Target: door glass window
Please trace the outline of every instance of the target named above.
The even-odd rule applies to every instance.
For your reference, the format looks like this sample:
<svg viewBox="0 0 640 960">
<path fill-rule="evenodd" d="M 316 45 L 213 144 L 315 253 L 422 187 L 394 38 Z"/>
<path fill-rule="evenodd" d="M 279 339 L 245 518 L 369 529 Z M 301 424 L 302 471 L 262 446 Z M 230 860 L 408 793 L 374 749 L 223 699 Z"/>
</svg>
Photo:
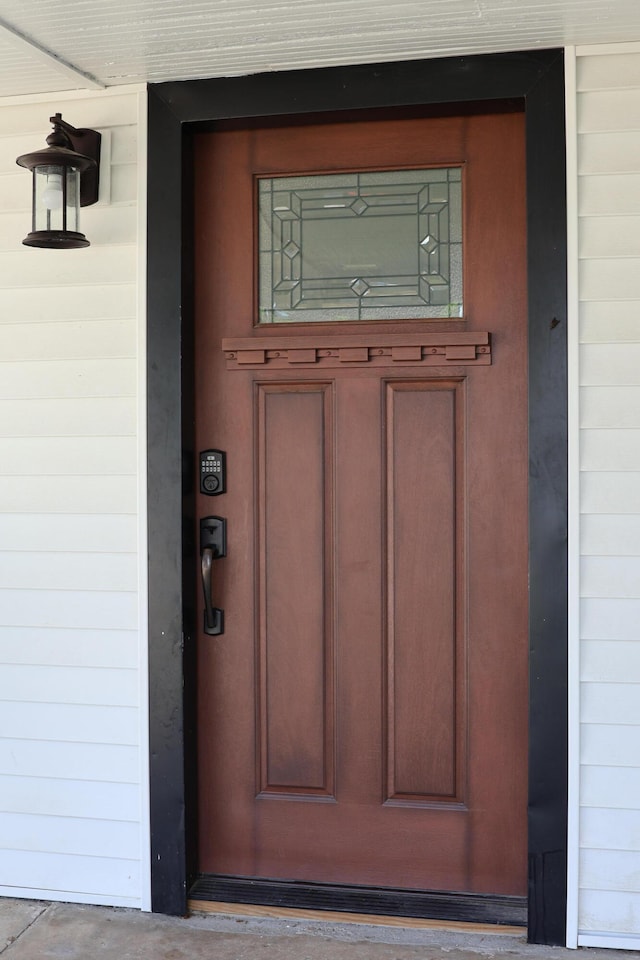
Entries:
<svg viewBox="0 0 640 960">
<path fill-rule="evenodd" d="M 259 179 L 259 323 L 350 321 L 451 318 L 463 316 L 462 281 L 462 226 L 461 167 L 272 178 Z"/>
</svg>

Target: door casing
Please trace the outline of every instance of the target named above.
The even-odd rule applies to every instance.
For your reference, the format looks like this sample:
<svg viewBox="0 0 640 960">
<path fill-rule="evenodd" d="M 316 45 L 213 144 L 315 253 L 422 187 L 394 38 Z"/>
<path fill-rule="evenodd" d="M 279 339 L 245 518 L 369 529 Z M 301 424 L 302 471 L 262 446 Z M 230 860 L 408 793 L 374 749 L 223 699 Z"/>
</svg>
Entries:
<svg viewBox="0 0 640 960">
<path fill-rule="evenodd" d="M 197 199 L 190 192 L 190 135 L 224 119 L 286 115 L 341 110 L 436 105 L 455 113 L 457 104 L 520 99 L 524 102 L 527 136 L 529 367 L 530 680 L 529 767 L 529 941 L 563 945 L 566 925 L 567 783 L 567 541 L 566 239 L 564 92 L 564 52 L 553 50 L 310 70 L 149 86 L 148 239 L 148 356 L 147 363 L 151 836 L 152 844 L 152 909 L 157 912 L 184 915 L 190 873 L 195 867 L 195 839 L 186 826 L 194 819 L 193 713 L 189 679 L 193 676 L 193 476 L 193 410 L 190 216 Z"/>
</svg>

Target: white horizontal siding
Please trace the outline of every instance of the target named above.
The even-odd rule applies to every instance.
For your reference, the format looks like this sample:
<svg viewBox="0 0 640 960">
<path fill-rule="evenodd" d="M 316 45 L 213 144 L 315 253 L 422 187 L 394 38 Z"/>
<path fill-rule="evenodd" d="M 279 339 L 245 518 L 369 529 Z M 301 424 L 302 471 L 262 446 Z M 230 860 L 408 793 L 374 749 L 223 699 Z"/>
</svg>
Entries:
<svg viewBox="0 0 640 960">
<path fill-rule="evenodd" d="M 636 174 L 640 166 L 640 132 L 634 130 L 612 131 L 608 124 L 607 119 L 602 117 L 602 132 L 590 132 L 579 137 L 579 174 L 584 175 L 604 174 L 608 176 L 612 174 Z"/>
<path fill-rule="evenodd" d="M 581 297 L 590 300 L 600 300 L 609 302 L 623 300 L 635 300 L 640 298 L 640 258 L 629 257 L 617 260 L 602 257 L 598 259 L 594 258 L 581 263 L 579 280 Z"/>
<path fill-rule="evenodd" d="M 57 703 L 81 705 L 86 704 L 96 705 L 138 707 L 138 680 L 136 669 L 78 667 L 42 665 L 6 664 L 0 673 L 0 699 L 6 702 Z"/>
<path fill-rule="evenodd" d="M 611 257 L 620 257 L 627 258 L 640 256 L 640 216 L 627 215 L 603 216 L 597 219 L 585 219 L 581 225 L 579 253 L 581 257 L 585 258 L 601 256 L 604 250 Z"/>
<path fill-rule="evenodd" d="M 56 360 L 48 362 L 26 360 L 19 362 L 8 363 L 2 367 L 2 377 L 0 381 L 0 399 L 24 399 L 45 398 L 54 400 L 67 398 L 104 397 L 122 398 L 129 397 L 135 401 L 137 389 L 137 367 L 135 359 L 88 359 Z"/>
<path fill-rule="evenodd" d="M 640 852 L 623 850 L 619 851 L 584 849 L 581 858 L 581 887 L 579 895 L 580 909 L 584 925 L 590 932 L 578 937 L 579 946 L 605 947 L 637 950 L 640 946 L 640 938 L 633 934 L 619 932 L 626 927 L 634 928 L 640 907 Z"/>
<path fill-rule="evenodd" d="M 57 251 L 65 258 L 59 262 L 52 260 L 52 251 L 34 248 L 25 251 L 33 256 L 33 262 L 29 262 L 18 245 L 22 237 L 18 236 L 15 250 L 3 251 L 0 261 L 2 272 L 3 293 L 12 288 L 20 288 L 31 285 L 35 277 L 45 286 L 71 287 L 78 286 L 89 288 L 95 283 L 101 285 L 107 283 L 110 276 L 117 275 L 121 282 L 136 282 L 136 249 L 134 241 L 127 245 L 117 245 L 106 252 L 106 245 L 101 247 L 93 244 L 88 248 L 74 251 L 73 258 L 69 259 L 69 251 Z M 91 240 L 91 232 L 87 218 L 83 217 L 82 226 Z M 25 235 L 29 228 L 29 217 L 27 217 Z"/>
<path fill-rule="evenodd" d="M 0 477 L 0 501 L 3 505 L 3 509 L 12 514 L 32 512 L 34 503 L 44 499 L 44 505 L 49 513 L 72 513 L 86 515 L 95 508 L 96 503 L 105 502 L 107 498 L 111 506 L 118 514 L 135 514 L 137 507 L 137 476 L 84 477 L 82 484 L 71 489 L 66 477 L 48 477 L 46 488 L 46 497 L 43 497 L 42 480 L 36 477 L 22 476 L 18 484 L 14 477 Z"/>
<path fill-rule="evenodd" d="M 146 754 L 140 624 L 140 424 L 141 316 L 138 188 L 140 94 L 124 91 L 28 104 L 0 104 L 0 849 L 0 893 L 131 906 L 147 903 L 144 810 Z M 67 251 L 27 249 L 20 242 L 30 228 L 30 176 L 15 165 L 16 155 L 43 147 L 50 115 L 57 110 L 73 125 L 100 128 L 103 136 L 100 201 L 81 213 L 81 228 L 92 242 L 90 248 Z"/>
<path fill-rule="evenodd" d="M 136 437 L 89 436 L 68 438 L 58 436 L 30 437 L 0 439 L 0 471 L 5 475 L 31 475 L 37 468 L 47 475 L 70 475 L 78 477 L 85 475 L 135 475 L 137 463 Z"/>
<path fill-rule="evenodd" d="M 604 386 L 599 383 L 589 382 L 595 379 L 594 362 L 584 371 L 584 387 L 581 392 L 581 407 L 580 422 L 582 428 L 609 428 L 613 430 L 640 427 L 640 385 L 624 385 Z M 585 346 L 583 350 L 583 359 L 588 357 L 593 360 L 597 350 L 594 345 L 590 345 L 588 354 Z M 599 365 L 600 371 L 611 357 L 607 355 L 606 346 L 603 351 L 604 355 Z M 617 351 L 619 359 L 625 356 L 623 351 Z"/>
<path fill-rule="evenodd" d="M 110 553 L 126 553 L 137 552 L 137 517 L 125 515 L 92 513 L 36 514 L 35 510 L 29 514 L 0 514 L 0 542 L 5 550 L 37 552 L 34 562 L 44 553 L 74 552 L 89 553 L 103 552 Z M 46 491 L 42 492 L 43 485 L 41 480 L 40 496 L 34 507 L 40 506 L 40 500 L 44 498 L 46 503 Z M 94 502 L 93 509 L 104 507 L 107 500 Z M 67 476 L 68 486 L 73 490 L 73 485 Z M 2 613 L 0 609 L 0 627 L 2 624 Z M 38 577 L 42 569 L 38 566 Z"/>
<path fill-rule="evenodd" d="M 640 932 L 640 320 L 640 52 L 619 55 L 577 57 L 578 97 L 577 107 L 579 188 L 580 408 L 581 527 L 580 776 L 579 943 L 636 947 Z"/>
<path fill-rule="evenodd" d="M 640 514 L 640 473 L 629 472 L 622 474 L 606 471 L 594 474 L 582 475 L 580 501 L 583 514 L 628 514 L 633 517 Z M 594 403 L 594 410 L 599 409 Z M 583 536 L 583 547 L 585 541 Z"/>
<path fill-rule="evenodd" d="M 583 809 L 581 817 L 581 837 L 583 849 L 598 849 L 602 851 L 640 851 L 640 811 L 627 809 L 589 808 Z"/>
<path fill-rule="evenodd" d="M 42 753 L 48 752 L 47 741 L 115 744 L 131 746 L 138 746 L 138 712 L 137 708 L 106 705 L 50 703 L 29 700 L 24 702 L 10 701 L 0 702 L 0 729 L 11 735 L 11 739 L 21 739 L 42 741 Z M 48 805 L 50 797 L 42 796 L 41 805 Z M 80 641 L 82 634 L 76 633 L 76 641 Z"/>
<path fill-rule="evenodd" d="M 592 766 L 584 762 L 581 773 L 581 800 L 583 808 L 590 807 L 601 807 L 605 803 L 610 805 L 606 808 L 611 811 L 615 809 L 625 809 L 629 802 L 640 794 L 640 770 L 636 767 L 608 766 L 601 764 Z"/>
<path fill-rule="evenodd" d="M 581 440 L 582 455 L 581 466 L 584 471 L 612 470 L 617 471 L 640 471 L 640 429 L 626 429 L 622 435 L 620 430 L 610 429 L 583 429 Z"/>
<path fill-rule="evenodd" d="M 583 386 L 615 385 L 617 389 L 622 386 L 636 386 L 640 384 L 640 372 L 635 364 L 640 357 L 640 344 L 625 342 L 623 343 L 611 343 L 585 344 L 581 346 L 580 354 L 582 375 L 581 380 Z M 635 267 L 640 270 L 640 260 Z M 588 284 L 583 292 L 588 292 Z"/>
<path fill-rule="evenodd" d="M 64 94 L 58 95 L 50 101 L 39 98 L 31 102 L 16 102 L 10 100 L 2 104 L 2 136 L 24 142 L 24 137 L 42 138 L 43 113 L 48 118 L 51 114 L 51 108 L 57 101 L 65 119 L 68 112 L 70 121 L 77 127 L 92 127 L 104 132 L 115 128 L 136 126 L 138 122 L 138 104 L 135 96 L 124 92 L 123 96 L 94 95 L 65 98 Z M 2 167 L 0 174 L 6 173 L 8 168 Z"/>
<path fill-rule="evenodd" d="M 581 678 L 585 681 L 595 681 L 623 683 L 640 683 L 640 646 L 633 641 L 614 640 L 604 644 L 597 640 L 585 640 L 582 645 L 581 658 Z M 638 774 L 640 784 L 640 770 Z"/>
<path fill-rule="evenodd" d="M 583 92 L 607 90 L 623 91 L 626 87 L 635 92 L 640 88 L 640 60 L 636 53 L 612 53 L 595 56 L 583 56 L 578 58 L 577 69 L 578 88 Z"/>
<path fill-rule="evenodd" d="M 54 590 L 34 588 L 30 590 L 0 590 L 0 605 L 4 626 L 49 627 L 61 627 L 74 630 L 95 626 L 97 622 L 106 630 L 134 630 L 137 626 L 138 603 L 135 593 L 120 593 L 114 590 Z M 46 560 L 39 565 L 45 566 Z"/>
<path fill-rule="evenodd" d="M 92 295 L 89 299 L 84 286 L 66 287 L 63 301 L 56 304 L 56 319 L 61 321 L 78 320 L 84 322 L 95 319 L 129 318 L 136 316 L 137 287 L 135 283 L 119 281 L 115 276 L 110 283 L 92 285 Z M 6 311 L 0 314 L 0 324 L 17 322 L 26 327 L 33 323 L 52 323 L 52 302 L 56 302 L 57 294 L 55 285 L 51 287 L 40 286 L 12 289 L 10 305 Z M 11 237 L 20 239 L 28 228 L 23 225 L 18 234 L 11 232 Z"/>
<path fill-rule="evenodd" d="M 581 868 L 581 889 L 604 889 L 627 892 L 640 893 L 640 852 L 628 850 L 611 851 L 591 850 L 583 852 Z"/>
<path fill-rule="evenodd" d="M 52 551 L 46 556 L 46 569 L 42 572 L 41 583 L 49 590 L 66 590 L 135 592 L 137 588 L 137 558 L 135 554 L 126 555 L 114 553 L 63 553 Z M 33 589 L 33 565 L 31 555 L 27 553 L 11 552 L 0 552 L 0 581 L 4 588 Z"/>
<path fill-rule="evenodd" d="M 583 557 L 581 564 L 581 593 L 584 598 L 617 598 L 630 599 L 637 596 L 640 579 L 640 557 Z"/>
<path fill-rule="evenodd" d="M 640 174 L 627 174 L 623 176 L 601 174 L 592 176 L 586 175 L 581 176 L 579 186 L 579 211 L 581 216 L 585 217 L 589 216 L 630 215 L 640 213 Z"/>
<path fill-rule="evenodd" d="M 42 322 L 26 325 L 19 322 L 0 325 L 0 363 L 18 360 L 40 360 L 49 361 L 57 359 L 135 358 L 137 343 L 137 326 L 135 320 L 85 321 Z"/>
<path fill-rule="evenodd" d="M 0 785 L 2 792 L 2 813 L 7 814 L 25 814 L 43 817 L 43 827 L 59 817 L 85 820 L 89 826 L 91 821 L 138 822 L 138 783 L 109 782 L 103 779 L 92 781 L 79 779 L 67 780 L 56 778 L 0 775 Z"/>
<path fill-rule="evenodd" d="M 580 313 L 580 329 L 582 343 L 607 343 L 613 338 L 616 343 L 628 341 L 633 343 L 637 341 L 638 333 L 638 319 L 634 303 L 622 304 L 614 301 L 594 302 L 582 302 Z M 582 221 L 583 230 L 586 223 L 593 222 L 585 217 Z M 597 228 L 594 232 L 597 237 Z"/>
<path fill-rule="evenodd" d="M 592 133 L 600 134 L 604 131 L 616 132 L 640 129 L 640 104 L 638 100 L 636 88 L 630 87 L 626 89 L 618 88 L 611 90 L 583 93 L 578 102 L 578 122 L 581 135 L 586 139 L 585 135 Z"/>
<path fill-rule="evenodd" d="M 138 824 L 130 822 L 117 822 L 111 819 L 103 821 L 100 835 L 96 832 L 92 823 L 81 819 L 66 817 L 50 817 L 45 820 L 29 814 L 0 814 L 0 829 L 4 828 L 9 840 L 6 848 L 15 851 L 42 851 L 49 854 L 69 854 L 87 857 L 100 857 L 109 859 L 128 860 L 130 851 L 139 843 Z"/>
<path fill-rule="evenodd" d="M 66 629 L 31 627 L 0 627 L 0 661 L 4 664 L 24 664 L 78 667 L 79 666 L 137 668 L 139 660 L 137 631 L 107 630 L 94 627 L 90 629 L 84 628 L 80 634 L 83 642 L 79 643 L 75 631 Z"/>
<path fill-rule="evenodd" d="M 25 887 L 31 882 L 39 889 L 54 889 L 65 895 L 65 900 L 74 900 L 77 893 L 89 893 L 95 902 L 110 902 L 115 897 L 125 897 L 132 901 L 137 895 L 140 884 L 140 864 L 135 859 L 109 858 L 66 854 L 59 852 L 51 853 L 39 851 L 35 853 L 23 850 L 4 850 L 3 861 L 11 879 L 10 892 L 12 886 Z"/>
<path fill-rule="evenodd" d="M 101 744 L 81 742 L 48 742 L 46 754 L 40 748 L 39 742 L 25 739 L 11 739 L 7 737 L 0 740 L 0 775 L 5 776 L 54 779 L 75 781 L 79 780 L 106 783 L 109 776 L 118 777 L 116 781 L 136 785 L 139 780 L 139 751 L 136 746 L 113 744 Z"/>
<path fill-rule="evenodd" d="M 591 724 L 583 721 L 581 732 L 581 755 L 583 764 L 606 767 L 617 766 L 624 766 L 636 767 L 640 766 L 640 741 L 637 735 L 637 727 L 633 724 L 625 724 L 621 725 L 596 723 Z M 619 800 L 614 794 L 613 787 L 610 785 L 608 802 L 613 809 L 619 807 Z M 637 797 L 625 797 L 626 804 L 638 806 Z"/>
<path fill-rule="evenodd" d="M 607 683 L 599 681 L 583 682 L 581 702 L 581 716 L 584 723 L 602 724 L 604 725 L 615 724 L 635 726 L 637 720 L 638 702 L 640 698 L 640 684 L 615 682 Z"/>
<path fill-rule="evenodd" d="M 95 429 L 96 421 L 101 423 L 101 437 L 118 436 L 135 436 L 136 430 L 135 412 L 128 397 L 85 397 L 80 404 L 73 398 L 67 398 L 19 400 L 0 400 L 0 420 L 3 424 L 3 437 L 41 437 L 44 422 L 53 436 L 58 438 L 67 436 L 90 437 Z"/>
<path fill-rule="evenodd" d="M 586 945 L 613 946 L 623 947 L 627 946 L 623 938 L 628 938 L 628 949 L 638 949 L 639 936 L 633 932 L 640 913 L 640 893 L 626 893 L 601 889 L 580 890 L 580 912 L 583 935 L 591 933 L 608 935 L 600 942 L 595 942 L 587 937 L 579 940 Z M 618 942 L 611 942 L 612 937 L 620 938 Z"/>
<path fill-rule="evenodd" d="M 640 621 L 640 599 L 632 599 L 587 598 L 582 600 L 581 607 L 582 638 L 587 639 L 614 640 L 619 639 L 633 641 L 638 639 L 638 625 Z"/>
</svg>

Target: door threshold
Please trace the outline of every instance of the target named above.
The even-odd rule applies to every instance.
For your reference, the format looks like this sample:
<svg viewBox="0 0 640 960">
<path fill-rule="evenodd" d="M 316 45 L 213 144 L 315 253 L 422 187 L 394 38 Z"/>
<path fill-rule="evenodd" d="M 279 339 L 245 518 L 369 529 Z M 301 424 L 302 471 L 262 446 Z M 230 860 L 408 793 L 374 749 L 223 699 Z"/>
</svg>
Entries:
<svg viewBox="0 0 640 960">
<path fill-rule="evenodd" d="M 189 901 L 193 903 L 206 903 L 244 905 L 245 909 L 290 910 L 310 911 L 322 918 L 330 915 L 395 918 L 404 926 L 408 920 L 440 924 L 461 923 L 488 928 L 494 931 L 509 928 L 519 929 L 527 924 L 527 901 L 525 897 L 417 890 L 292 881 L 271 880 L 200 873 L 189 891 Z"/>
<path fill-rule="evenodd" d="M 527 930 L 526 926 L 513 926 L 462 921 L 449 921 L 419 918 L 341 912 L 336 911 L 293 908 L 190 899 L 187 903 L 189 914 L 228 915 L 255 919 L 260 918 L 308 921 L 325 921 L 329 923 L 343 923 L 411 929 L 419 929 L 499 936 L 526 936 Z"/>
</svg>

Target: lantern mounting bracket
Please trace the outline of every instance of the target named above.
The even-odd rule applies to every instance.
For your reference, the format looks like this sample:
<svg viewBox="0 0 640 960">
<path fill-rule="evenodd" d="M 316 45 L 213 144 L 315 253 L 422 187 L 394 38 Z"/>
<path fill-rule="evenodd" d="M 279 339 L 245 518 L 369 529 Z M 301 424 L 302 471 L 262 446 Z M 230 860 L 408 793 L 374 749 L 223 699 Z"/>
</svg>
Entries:
<svg viewBox="0 0 640 960">
<path fill-rule="evenodd" d="M 61 113 L 57 113 L 49 119 L 54 128 L 54 134 L 62 131 L 69 143 L 70 148 L 95 162 L 82 172 L 80 180 L 80 207 L 88 206 L 98 202 L 101 135 L 99 131 L 85 128 L 76 128 L 62 119 Z"/>
</svg>

